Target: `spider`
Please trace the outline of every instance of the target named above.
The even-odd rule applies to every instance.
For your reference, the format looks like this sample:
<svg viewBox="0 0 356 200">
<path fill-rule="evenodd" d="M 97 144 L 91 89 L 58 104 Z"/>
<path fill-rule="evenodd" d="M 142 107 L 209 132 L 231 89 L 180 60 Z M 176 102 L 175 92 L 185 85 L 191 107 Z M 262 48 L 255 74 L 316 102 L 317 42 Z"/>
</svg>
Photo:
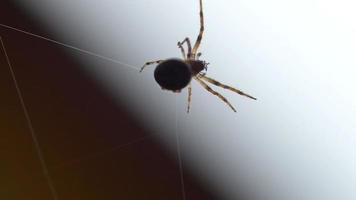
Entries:
<svg viewBox="0 0 356 200">
<path fill-rule="evenodd" d="M 197 53 L 199 47 L 201 43 L 204 31 L 204 21 L 202 0 L 199 0 L 200 10 L 200 30 L 197 39 L 192 49 L 191 43 L 189 38 L 187 36 L 182 42 L 178 42 L 177 46 L 180 48 L 183 58 L 184 59 L 171 58 L 163 60 L 158 60 L 147 62 L 144 64 L 140 71 L 141 73 L 146 66 L 154 64 L 158 64 L 154 72 L 154 77 L 156 81 L 161 87 L 164 90 L 168 90 L 179 93 L 182 89 L 188 86 L 188 100 L 187 113 L 189 113 L 190 109 L 192 92 L 191 79 L 195 80 L 203 87 L 208 91 L 214 95 L 218 97 L 223 101 L 235 112 L 237 111 L 226 98 L 219 93 L 212 89 L 206 82 L 207 82 L 222 88 L 227 89 L 241 95 L 252 99 L 257 100 L 256 98 L 249 95 L 237 89 L 227 85 L 221 83 L 217 81 L 212 78 L 206 76 L 207 67 L 209 63 L 199 59 L 201 52 Z M 188 50 L 187 55 L 183 46 L 186 42 Z"/>
</svg>

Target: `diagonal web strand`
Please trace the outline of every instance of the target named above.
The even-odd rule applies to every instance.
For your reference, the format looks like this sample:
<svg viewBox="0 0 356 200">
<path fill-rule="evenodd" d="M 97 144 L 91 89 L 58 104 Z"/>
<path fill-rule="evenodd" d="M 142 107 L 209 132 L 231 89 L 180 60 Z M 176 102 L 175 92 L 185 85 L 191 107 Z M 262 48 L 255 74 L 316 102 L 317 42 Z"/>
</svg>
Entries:
<svg viewBox="0 0 356 200">
<path fill-rule="evenodd" d="M 18 97 L 24 113 L 27 123 L 36 151 L 38 157 L 40 162 L 43 173 L 45 177 L 53 198 L 54 200 L 58 200 L 58 196 L 48 169 L 42 152 L 39 143 L 37 136 L 35 133 L 28 111 L 21 92 L 12 66 L 8 55 L 3 41 L 0 35 L 0 40 L 2 48 L 4 52 L 9 69 L 15 86 Z"/>
<path fill-rule="evenodd" d="M 52 43 L 72 49 L 80 52 L 100 58 L 118 64 L 137 70 L 139 70 L 140 69 L 132 65 L 127 64 L 111 58 L 86 50 L 80 48 L 64 43 L 39 35 L 29 32 L 10 26 L 3 24 L 0 23 L 0 26 L 5 28 L 19 32 L 30 36 L 45 40 Z M 67 165 L 71 165 L 76 163 L 81 162 L 84 160 L 89 159 L 100 156 L 102 154 L 106 152 L 99 152 L 94 154 L 86 156 L 86 157 L 73 160 L 67 163 L 60 164 L 58 167 L 60 168 Z M 124 144 L 116 146 L 109 150 L 107 151 L 114 151 L 120 148 L 145 140 L 149 136 L 145 136 Z"/>
<path fill-rule="evenodd" d="M 139 68 L 135 67 L 135 66 L 124 63 L 109 57 L 104 56 L 87 50 L 76 47 L 71 45 L 54 40 L 49 38 L 32 33 L 26 31 L 0 23 L 0 26 L 5 28 L 13 30 L 19 32 L 41 39 L 45 40 L 49 42 L 53 43 L 69 48 L 83 53 L 97 57 L 102 59 L 105 60 L 118 64 L 137 70 L 139 70 Z"/>
<path fill-rule="evenodd" d="M 102 156 L 113 152 L 123 148 L 126 147 L 142 142 L 148 139 L 151 135 L 146 135 L 148 136 L 143 136 L 141 137 L 126 143 L 120 144 L 110 148 L 97 152 L 83 156 L 79 158 L 73 159 L 69 161 L 67 161 L 56 166 L 53 168 L 63 168 L 76 165 L 77 164 L 82 163 L 82 162 L 96 159 Z"/>
<path fill-rule="evenodd" d="M 2 39 L 0 38 L 9 66 L 16 88 L 17 92 L 23 108 L 31 133 L 32 138 L 34 142 L 42 167 L 52 194 L 54 200 L 58 200 L 58 196 L 53 184 L 52 179 L 49 173 L 35 133 L 26 107 L 20 90 L 17 83 L 15 76 L 6 52 Z M 34 37 L 45 40 L 52 43 L 62 46 L 90 55 L 118 64 L 125 66 L 132 69 L 138 70 L 140 69 L 136 67 L 119 61 L 112 58 L 108 57 L 80 48 L 64 43 L 42 36 L 0 23 L 0 26 L 5 28 L 19 32 Z M 182 197 L 183 200 L 186 200 L 186 196 L 183 170 L 181 154 L 178 130 L 177 98 L 176 97 L 175 130 L 176 144 L 177 152 L 177 156 L 179 164 L 179 169 Z M 109 151 L 113 151 L 119 148 L 133 144 L 147 139 L 145 136 L 134 141 L 130 142 L 126 144 L 120 145 L 109 150 Z M 91 155 L 83 159 L 83 160 L 92 158 L 108 152 L 101 152 Z M 72 162 L 61 165 L 59 167 L 69 164 L 69 165 L 83 161 L 79 159 Z"/>
</svg>

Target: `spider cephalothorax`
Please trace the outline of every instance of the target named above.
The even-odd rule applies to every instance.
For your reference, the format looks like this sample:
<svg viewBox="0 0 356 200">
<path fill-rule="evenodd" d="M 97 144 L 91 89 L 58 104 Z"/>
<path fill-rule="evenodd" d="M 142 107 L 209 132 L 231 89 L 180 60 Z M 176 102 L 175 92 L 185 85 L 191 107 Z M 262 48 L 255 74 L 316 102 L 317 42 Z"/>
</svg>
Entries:
<svg viewBox="0 0 356 200">
<path fill-rule="evenodd" d="M 188 60 L 184 61 L 190 66 L 192 76 L 195 76 L 204 70 L 206 70 L 209 63 L 204 62 L 206 61 L 196 60 Z"/>
<path fill-rule="evenodd" d="M 140 73 L 148 65 L 154 64 L 158 64 L 155 70 L 154 75 L 156 82 L 160 85 L 162 89 L 166 89 L 175 92 L 180 92 L 184 88 L 188 86 L 188 106 L 187 113 L 190 109 L 191 97 L 191 86 L 190 82 L 193 78 L 207 90 L 211 93 L 217 96 L 227 104 L 228 104 L 233 111 L 236 112 L 236 109 L 231 105 L 227 99 L 207 85 L 206 81 L 207 82 L 215 85 L 232 91 L 252 99 L 256 100 L 257 99 L 237 89 L 221 83 L 213 79 L 206 76 L 202 71 L 207 69 L 208 63 L 199 59 L 201 52 L 197 53 L 199 47 L 201 42 L 204 30 L 204 22 L 202 4 L 202 0 L 199 0 L 200 6 L 200 31 L 196 41 L 193 47 L 191 46 L 190 39 L 187 37 L 181 42 L 177 44 L 181 51 L 183 59 L 169 59 L 146 62 L 142 68 L 141 67 Z M 183 46 L 186 42 L 188 51 L 187 55 Z"/>
</svg>

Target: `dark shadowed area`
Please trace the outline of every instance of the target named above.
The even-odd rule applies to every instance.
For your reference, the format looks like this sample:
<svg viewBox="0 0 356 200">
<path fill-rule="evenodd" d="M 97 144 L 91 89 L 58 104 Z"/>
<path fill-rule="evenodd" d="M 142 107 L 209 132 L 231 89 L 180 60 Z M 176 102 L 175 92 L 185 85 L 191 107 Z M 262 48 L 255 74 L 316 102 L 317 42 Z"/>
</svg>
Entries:
<svg viewBox="0 0 356 200">
<path fill-rule="evenodd" d="M 91 77 L 80 70 L 80 63 L 75 60 L 73 56 L 66 53 L 64 47 L 8 29 L 0 26 L 0 35 L 3 41 L 21 91 L 50 176 L 59 199 L 67 200 L 90 199 L 153 199 L 182 199 L 179 170 L 176 157 L 172 157 L 154 140 L 148 132 L 129 115 L 126 108 L 122 107 L 107 94 Z M 0 199 L 9 200 L 21 200 L 26 199 L 45 200 L 54 199 L 51 193 L 32 139 L 30 132 L 6 59 L 3 49 L 0 50 L 0 159 Z M 0 1 L 0 23 L 48 37 L 54 38 L 28 15 L 9 1 Z M 211 193 L 195 180 L 194 176 L 188 171 L 184 171 L 185 186 L 187 199 L 219 199 L 216 195 Z"/>
</svg>

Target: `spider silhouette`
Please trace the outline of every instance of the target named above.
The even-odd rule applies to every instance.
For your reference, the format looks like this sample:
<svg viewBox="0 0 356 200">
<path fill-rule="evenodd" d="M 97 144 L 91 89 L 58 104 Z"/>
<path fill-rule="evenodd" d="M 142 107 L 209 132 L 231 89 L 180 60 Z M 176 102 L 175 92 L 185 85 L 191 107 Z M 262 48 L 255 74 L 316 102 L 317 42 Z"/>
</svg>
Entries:
<svg viewBox="0 0 356 200">
<path fill-rule="evenodd" d="M 257 100 L 256 98 L 249 95 L 245 93 L 240 90 L 227 85 L 221 83 L 213 79 L 206 76 L 207 67 L 209 63 L 199 59 L 201 52 L 197 53 L 199 47 L 201 43 L 204 31 L 204 21 L 202 0 L 199 0 L 200 8 L 200 32 L 192 49 L 190 39 L 187 37 L 181 42 L 177 44 L 181 51 L 183 59 L 172 58 L 163 60 L 158 60 L 147 62 L 144 64 L 140 71 L 141 73 L 146 66 L 154 64 L 158 64 L 154 72 L 154 77 L 157 83 L 160 85 L 162 89 L 168 90 L 179 93 L 182 89 L 188 86 L 188 101 L 187 112 L 189 113 L 190 109 L 192 92 L 191 79 L 194 79 L 208 91 L 218 97 L 223 101 L 235 112 L 237 111 L 226 98 L 219 93 L 214 90 L 205 83 L 205 81 L 215 85 L 234 92 L 252 99 Z M 186 42 L 188 50 L 187 55 L 183 46 Z"/>
</svg>

